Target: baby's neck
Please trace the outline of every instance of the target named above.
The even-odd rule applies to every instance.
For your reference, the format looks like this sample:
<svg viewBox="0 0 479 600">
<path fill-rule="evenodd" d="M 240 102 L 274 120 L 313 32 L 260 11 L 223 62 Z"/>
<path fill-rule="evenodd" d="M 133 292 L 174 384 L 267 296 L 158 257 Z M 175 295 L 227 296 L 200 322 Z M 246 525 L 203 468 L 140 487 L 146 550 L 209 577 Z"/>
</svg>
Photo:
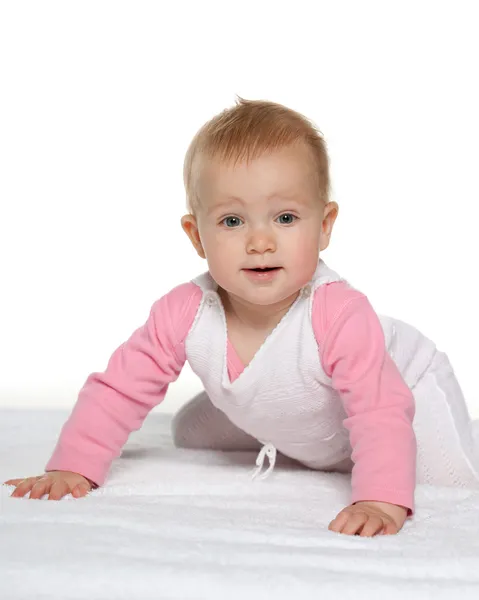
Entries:
<svg viewBox="0 0 479 600">
<path fill-rule="evenodd" d="M 218 287 L 218 293 L 222 301 L 225 313 L 228 319 L 240 327 L 257 331 L 270 331 L 278 324 L 294 302 L 298 296 L 299 292 L 279 302 L 272 305 L 255 305 L 230 296 L 224 289 Z"/>
</svg>

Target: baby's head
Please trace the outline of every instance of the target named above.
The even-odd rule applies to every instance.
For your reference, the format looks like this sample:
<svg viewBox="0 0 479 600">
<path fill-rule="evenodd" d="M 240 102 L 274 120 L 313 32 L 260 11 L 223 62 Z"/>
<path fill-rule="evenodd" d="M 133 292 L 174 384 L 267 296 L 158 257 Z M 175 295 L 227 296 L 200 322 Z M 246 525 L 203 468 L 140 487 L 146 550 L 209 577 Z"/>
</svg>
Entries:
<svg viewBox="0 0 479 600">
<path fill-rule="evenodd" d="M 249 101 L 238 98 L 237 104 L 207 122 L 193 138 L 185 158 L 184 177 L 189 213 L 182 218 L 182 226 L 200 257 L 206 258 L 210 274 L 220 287 L 229 294 L 256 305 L 272 305 L 292 296 L 310 280 L 316 268 L 320 251 L 327 248 L 339 206 L 330 200 L 330 183 L 328 157 L 324 140 L 316 128 L 304 116 L 279 104 L 263 101 Z M 259 267 L 276 267 L 269 274 L 250 271 Z"/>
</svg>

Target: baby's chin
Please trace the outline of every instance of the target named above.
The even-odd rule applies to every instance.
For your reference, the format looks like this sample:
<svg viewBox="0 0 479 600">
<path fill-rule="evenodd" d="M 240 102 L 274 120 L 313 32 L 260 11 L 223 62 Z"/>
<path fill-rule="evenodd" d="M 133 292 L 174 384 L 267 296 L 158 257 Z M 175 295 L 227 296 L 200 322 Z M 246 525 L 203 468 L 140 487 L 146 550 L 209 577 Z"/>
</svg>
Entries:
<svg viewBox="0 0 479 600">
<path fill-rule="evenodd" d="M 227 289 L 219 285 L 219 291 L 221 296 L 225 296 L 232 301 L 235 301 L 244 305 L 251 305 L 257 307 L 278 307 L 278 305 L 293 303 L 299 293 L 301 288 L 290 290 L 285 290 L 281 292 L 265 287 L 260 288 L 253 291 L 247 291 L 240 289 Z"/>
</svg>

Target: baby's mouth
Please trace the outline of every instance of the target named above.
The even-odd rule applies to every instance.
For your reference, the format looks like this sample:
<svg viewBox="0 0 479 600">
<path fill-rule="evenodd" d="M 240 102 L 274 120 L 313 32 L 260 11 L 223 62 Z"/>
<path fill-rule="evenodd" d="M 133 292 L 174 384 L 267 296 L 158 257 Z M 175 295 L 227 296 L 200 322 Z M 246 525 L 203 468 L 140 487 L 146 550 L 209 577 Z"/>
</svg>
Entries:
<svg viewBox="0 0 479 600">
<path fill-rule="evenodd" d="M 244 270 L 259 272 L 265 272 L 278 270 L 282 267 L 266 267 L 262 268 L 258 268 L 246 269 Z"/>
</svg>

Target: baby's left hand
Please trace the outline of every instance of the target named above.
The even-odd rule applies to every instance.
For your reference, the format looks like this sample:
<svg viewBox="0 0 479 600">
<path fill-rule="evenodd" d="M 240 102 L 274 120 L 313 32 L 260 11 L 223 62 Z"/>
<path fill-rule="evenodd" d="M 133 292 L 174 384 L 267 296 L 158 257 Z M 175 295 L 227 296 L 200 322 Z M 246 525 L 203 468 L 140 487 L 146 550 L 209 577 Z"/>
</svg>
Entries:
<svg viewBox="0 0 479 600">
<path fill-rule="evenodd" d="M 386 535 L 397 534 L 402 527 L 407 517 L 408 510 L 404 507 L 384 502 L 366 501 L 362 501 L 354 504 L 342 510 L 334 520 L 330 524 L 328 529 L 335 532 L 352 535 L 359 533 L 360 536 L 367 537 L 373 536 L 376 534 L 382 534 Z"/>
</svg>

